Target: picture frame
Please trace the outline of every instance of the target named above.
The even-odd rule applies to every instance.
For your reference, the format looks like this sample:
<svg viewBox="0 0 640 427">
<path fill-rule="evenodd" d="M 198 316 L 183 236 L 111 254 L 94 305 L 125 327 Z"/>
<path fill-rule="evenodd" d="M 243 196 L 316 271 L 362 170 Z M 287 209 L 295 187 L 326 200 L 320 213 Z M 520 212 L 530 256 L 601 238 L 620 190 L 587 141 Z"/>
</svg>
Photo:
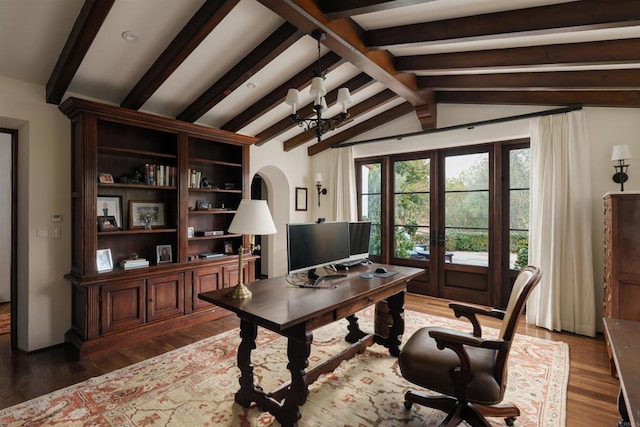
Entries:
<svg viewBox="0 0 640 427">
<path fill-rule="evenodd" d="M 112 175 L 113 174 L 105 173 L 99 173 L 99 183 L 105 183 L 112 184 L 114 183 L 114 179 Z"/>
<path fill-rule="evenodd" d="M 111 249 L 98 249 L 96 255 L 96 263 L 97 271 L 100 272 L 111 271 L 113 268 L 113 262 L 111 253 Z"/>
<path fill-rule="evenodd" d="M 196 210 L 200 211 L 204 211 L 211 210 L 212 206 L 212 203 L 208 200 L 197 200 L 196 203 Z"/>
<path fill-rule="evenodd" d="M 171 263 L 172 261 L 172 249 L 171 245 L 157 245 L 156 247 L 157 259 L 157 264 L 167 263 Z"/>
<path fill-rule="evenodd" d="M 233 243 L 230 241 L 225 241 L 224 244 L 224 253 L 227 255 L 232 255 L 233 253 Z"/>
<path fill-rule="evenodd" d="M 187 226 L 187 236 L 189 240 L 195 236 L 195 232 L 194 227 L 189 226 L 188 228 Z"/>
<path fill-rule="evenodd" d="M 308 191 L 306 187 L 295 187 L 295 211 L 307 211 L 308 207 Z"/>
<path fill-rule="evenodd" d="M 165 203 L 152 201 L 129 201 L 129 221 L 130 229 L 151 228 L 153 227 L 160 228 L 166 227 L 165 208 Z"/>
<path fill-rule="evenodd" d="M 118 229 L 123 229 L 122 216 L 122 196 L 117 196 L 97 195 L 97 214 L 98 218 L 103 217 L 115 217 L 115 224 Z"/>
<path fill-rule="evenodd" d="M 118 231 L 119 229 L 117 225 L 115 216 L 101 216 L 103 217 L 98 217 L 97 221 L 98 225 L 98 231 L 103 232 Z"/>
</svg>

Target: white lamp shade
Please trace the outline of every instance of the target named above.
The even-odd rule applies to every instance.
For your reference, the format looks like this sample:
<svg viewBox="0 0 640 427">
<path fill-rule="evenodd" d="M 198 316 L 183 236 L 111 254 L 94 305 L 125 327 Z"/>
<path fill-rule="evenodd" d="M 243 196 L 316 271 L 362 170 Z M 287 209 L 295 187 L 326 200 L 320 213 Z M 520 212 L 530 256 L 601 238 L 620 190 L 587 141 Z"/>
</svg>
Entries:
<svg viewBox="0 0 640 427">
<path fill-rule="evenodd" d="M 323 97 L 325 96 L 321 97 L 321 103 L 320 101 L 321 108 L 320 112 L 325 112 L 328 108 L 325 97 Z"/>
<path fill-rule="evenodd" d="M 629 147 L 629 146 L 625 144 L 623 145 L 617 145 L 613 147 L 611 160 L 614 161 L 628 159 L 632 158 Z"/>
<path fill-rule="evenodd" d="M 275 234 L 277 231 L 267 204 L 265 200 L 256 200 L 242 199 L 235 215 L 229 227 L 228 232 L 235 234 L 262 235 Z"/>
<path fill-rule="evenodd" d="M 325 96 L 327 92 L 322 77 L 314 77 L 312 80 L 310 88 L 310 95 L 314 98 Z"/>
<path fill-rule="evenodd" d="M 349 106 L 352 104 L 352 99 L 348 88 L 340 88 L 338 91 L 337 101 L 338 105 L 344 106 L 343 107 L 343 111 L 347 109 L 345 108 Z"/>
<path fill-rule="evenodd" d="M 317 173 L 315 176 L 315 182 L 317 183 L 321 183 L 322 181 L 322 175 L 321 173 Z"/>
<path fill-rule="evenodd" d="M 294 107 L 300 104 L 300 100 L 299 91 L 296 89 L 289 89 L 287 95 L 286 100 L 285 102 L 289 105 L 294 106 Z"/>
</svg>

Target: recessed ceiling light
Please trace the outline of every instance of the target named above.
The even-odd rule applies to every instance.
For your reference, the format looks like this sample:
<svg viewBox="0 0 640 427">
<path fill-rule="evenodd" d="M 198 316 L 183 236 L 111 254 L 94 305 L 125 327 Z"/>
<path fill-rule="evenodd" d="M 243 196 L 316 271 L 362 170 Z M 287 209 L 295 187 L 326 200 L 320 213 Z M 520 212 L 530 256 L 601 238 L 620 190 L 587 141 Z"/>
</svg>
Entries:
<svg viewBox="0 0 640 427">
<path fill-rule="evenodd" d="M 125 41 L 130 42 L 136 42 L 139 38 L 139 36 L 133 32 L 131 31 L 126 31 L 122 33 L 121 36 Z"/>
</svg>

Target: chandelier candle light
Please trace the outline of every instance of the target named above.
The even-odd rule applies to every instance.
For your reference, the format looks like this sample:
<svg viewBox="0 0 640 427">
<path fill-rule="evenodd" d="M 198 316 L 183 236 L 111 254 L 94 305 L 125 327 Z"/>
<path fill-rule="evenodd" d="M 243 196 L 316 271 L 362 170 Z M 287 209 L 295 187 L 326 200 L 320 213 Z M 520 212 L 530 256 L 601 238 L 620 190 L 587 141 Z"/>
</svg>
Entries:
<svg viewBox="0 0 640 427">
<path fill-rule="evenodd" d="M 619 191 L 624 191 L 624 184 L 628 179 L 627 171 L 628 171 L 629 164 L 624 161 L 632 157 L 630 151 L 629 146 L 625 144 L 623 145 L 617 145 L 613 147 L 611 161 L 617 161 L 617 164 L 613 166 L 616 172 L 613 176 L 613 181 L 621 185 L 621 190 Z"/>
<path fill-rule="evenodd" d="M 301 118 L 297 113 L 297 108 L 300 104 L 300 95 L 297 89 L 289 89 L 287 94 L 286 103 L 292 107 L 292 113 L 290 117 L 298 126 L 303 127 L 307 131 L 315 133 L 318 142 L 321 142 L 322 135 L 327 132 L 334 129 L 349 118 L 348 108 L 352 103 L 352 99 L 348 88 L 339 88 L 337 98 L 337 104 L 342 106 L 342 112 L 336 116 L 328 119 L 322 118 L 322 114 L 327 110 L 327 104 L 325 98 L 327 92 L 324 82 L 326 71 L 322 71 L 321 60 L 321 50 L 320 41 L 326 38 L 326 34 L 319 31 L 315 31 L 310 35 L 317 40 L 318 52 L 318 69 L 314 74 L 311 83 L 309 92 L 314 101 L 313 109 L 316 116 L 315 118 Z"/>
<path fill-rule="evenodd" d="M 255 245 L 254 235 L 264 235 L 273 234 L 277 231 L 267 204 L 265 200 L 256 200 L 242 199 L 235 215 L 228 229 L 229 233 L 250 235 L 250 255 L 255 250 L 260 249 L 259 245 Z M 226 296 L 236 299 L 243 299 L 252 297 L 252 292 L 243 284 L 243 256 L 244 248 L 241 244 L 238 254 L 239 265 L 238 272 L 238 282 L 235 288 Z"/>
</svg>

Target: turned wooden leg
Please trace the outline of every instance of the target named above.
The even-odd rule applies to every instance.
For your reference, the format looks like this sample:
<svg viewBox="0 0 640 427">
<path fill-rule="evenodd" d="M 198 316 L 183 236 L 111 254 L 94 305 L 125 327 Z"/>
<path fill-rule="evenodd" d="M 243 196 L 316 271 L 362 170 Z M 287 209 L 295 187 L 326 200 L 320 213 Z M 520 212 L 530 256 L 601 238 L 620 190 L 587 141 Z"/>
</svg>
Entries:
<svg viewBox="0 0 640 427">
<path fill-rule="evenodd" d="M 246 408 L 250 406 L 253 400 L 254 383 L 253 372 L 253 366 L 251 362 L 251 351 L 256 348 L 255 340 L 257 335 L 257 325 L 244 319 L 240 320 L 240 332 L 241 342 L 238 349 L 237 358 L 237 364 L 242 374 L 239 379 L 240 389 L 235 395 L 235 402 Z"/>
<path fill-rule="evenodd" d="M 358 322 L 358 318 L 353 314 L 346 317 L 346 318 L 349 323 L 347 327 L 349 333 L 346 335 L 345 340 L 350 343 L 354 343 L 358 341 L 367 335 L 367 334 L 362 331 L 359 326 Z"/>
<path fill-rule="evenodd" d="M 300 325 L 288 338 L 288 347 L 287 351 L 289 363 L 287 367 L 291 374 L 291 384 L 287 395 L 280 410 L 275 415 L 277 420 L 284 426 L 297 426 L 297 422 L 301 418 L 300 407 L 305 403 L 308 396 L 308 384 L 305 370 L 308 366 L 308 358 L 310 353 L 313 336 L 311 332 L 306 332 L 304 325 Z"/>
<path fill-rule="evenodd" d="M 400 352 L 400 346 L 405 327 L 404 318 L 404 292 L 401 292 L 387 299 L 389 312 L 393 320 L 387 341 L 387 346 L 391 355 L 395 356 L 399 356 Z"/>
</svg>

